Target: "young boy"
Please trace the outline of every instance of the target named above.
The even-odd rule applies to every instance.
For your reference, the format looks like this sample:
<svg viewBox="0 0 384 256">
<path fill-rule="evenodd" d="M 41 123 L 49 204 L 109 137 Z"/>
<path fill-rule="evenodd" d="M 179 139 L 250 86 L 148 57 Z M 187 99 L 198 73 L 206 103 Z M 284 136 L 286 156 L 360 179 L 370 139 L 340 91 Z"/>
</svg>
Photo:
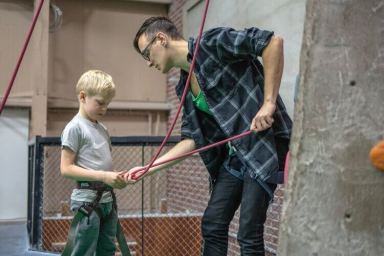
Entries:
<svg viewBox="0 0 384 256">
<path fill-rule="evenodd" d="M 107 128 L 98 121 L 105 115 L 108 106 L 115 94 L 115 85 L 110 75 L 102 71 L 96 70 L 90 70 L 81 76 L 76 87 L 79 103 L 79 112 L 66 126 L 62 134 L 61 172 L 63 176 L 77 181 L 77 188 L 73 190 L 71 197 L 71 209 L 76 212 L 68 238 L 67 244 L 62 255 L 79 255 L 83 256 L 90 255 L 115 255 L 115 238 L 120 228 L 116 211 L 116 203 L 113 188 L 122 189 L 127 185 L 119 175 L 121 173 L 112 171 L 111 143 Z M 122 254 L 129 255 L 129 252 Z"/>
</svg>

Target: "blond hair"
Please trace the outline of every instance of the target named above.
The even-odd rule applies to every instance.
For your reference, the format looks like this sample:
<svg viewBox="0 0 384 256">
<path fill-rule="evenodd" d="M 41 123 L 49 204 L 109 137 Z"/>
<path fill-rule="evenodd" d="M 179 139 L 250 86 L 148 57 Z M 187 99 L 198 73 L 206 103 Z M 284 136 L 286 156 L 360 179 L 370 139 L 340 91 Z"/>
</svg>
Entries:
<svg viewBox="0 0 384 256">
<path fill-rule="evenodd" d="M 115 95 L 115 85 L 113 81 L 111 76 L 105 72 L 98 70 L 90 70 L 82 74 L 76 86 L 76 93 L 79 94 L 82 90 L 89 96 L 94 96 L 99 95 L 106 99 L 111 100 Z"/>
</svg>

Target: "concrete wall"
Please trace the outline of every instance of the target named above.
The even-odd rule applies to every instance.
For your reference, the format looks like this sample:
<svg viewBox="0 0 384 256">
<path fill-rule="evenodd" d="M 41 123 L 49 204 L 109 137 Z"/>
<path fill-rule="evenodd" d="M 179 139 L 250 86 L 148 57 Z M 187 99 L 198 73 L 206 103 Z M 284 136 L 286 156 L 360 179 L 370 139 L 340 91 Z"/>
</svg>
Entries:
<svg viewBox="0 0 384 256">
<path fill-rule="evenodd" d="M 303 46 L 301 54 L 301 81 L 298 102 L 295 108 L 295 124 L 292 142 L 292 159 L 290 167 L 289 182 L 285 192 L 286 198 L 283 209 L 282 223 L 280 229 L 280 246 L 278 256 L 306 256 L 310 255 L 339 256 L 384 255 L 384 173 L 373 169 L 368 160 L 369 149 L 379 140 L 383 138 L 384 100 L 384 2 L 379 0 L 363 1 L 339 1 L 331 0 L 323 1 L 309 0 L 306 8 L 307 12 Z"/>
</svg>

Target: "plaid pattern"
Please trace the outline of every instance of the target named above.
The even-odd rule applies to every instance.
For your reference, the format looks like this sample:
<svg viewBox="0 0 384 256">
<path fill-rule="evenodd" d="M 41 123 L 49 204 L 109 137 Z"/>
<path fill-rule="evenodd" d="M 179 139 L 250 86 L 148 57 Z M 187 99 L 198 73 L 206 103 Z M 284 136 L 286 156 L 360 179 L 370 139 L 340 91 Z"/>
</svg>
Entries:
<svg viewBox="0 0 384 256">
<path fill-rule="evenodd" d="M 201 40 L 194 71 L 202 92 L 205 96 L 213 117 L 205 114 L 196 108 L 192 101 L 192 94 L 188 92 L 183 108 L 183 114 L 181 132 L 183 138 L 193 138 L 198 148 L 226 138 L 249 130 L 253 118 L 262 105 L 264 80 L 263 75 L 263 67 L 256 57 L 261 56 L 263 50 L 269 42 L 273 32 L 265 31 L 254 28 L 237 31 L 230 28 L 215 28 L 204 33 Z M 275 145 L 274 137 L 290 138 L 292 122 L 286 111 L 284 104 L 279 96 L 277 100 L 277 109 L 274 115 L 274 122 L 273 127 L 265 131 L 254 134 L 232 141 L 232 145 L 237 149 L 237 156 L 247 165 L 252 178 L 266 181 L 273 173 L 278 171 L 278 162 Z M 216 178 L 218 171 L 222 164 L 227 150 L 224 145 L 201 153 L 200 154 L 213 180 Z M 180 99 L 188 76 L 187 72 L 181 70 L 179 83 L 176 87 L 176 93 Z M 191 37 L 188 42 L 189 48 L 188 61 L 191 62 L 196 40 Z"/>
</svg>

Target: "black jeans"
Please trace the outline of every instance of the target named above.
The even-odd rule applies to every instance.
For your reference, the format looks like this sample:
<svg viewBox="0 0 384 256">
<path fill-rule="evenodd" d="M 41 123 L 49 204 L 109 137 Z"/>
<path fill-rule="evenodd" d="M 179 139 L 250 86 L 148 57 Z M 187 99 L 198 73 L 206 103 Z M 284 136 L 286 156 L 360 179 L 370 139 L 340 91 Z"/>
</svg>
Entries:
<svg viewBox="0 0 384 256">
<path fill-rule="evenodd" d="M 245 167 L 236 156 L 232 157 L 228 156 L 221 169 L 215 182 L 209 202 L 202 219 L 202 235 L 204 240 L 203 249 L 203 256 L 223 256 L 227 255 L 228 241 L 228 233 L 229 225 L 237 209 L 241 205 L 240 209 L 239 228 L 237 236 L 241 251 L 241 256 L 265 256 L 263 235 L 264 229 L 264 224 L 269 203 L 271 199 L 266 190 L 262 188 L 258 182 L 250 177 Z M 279 161 L 279 168 L 283 169 L 285 161 L 285 157 L 288 150 L 289 140 L 285 139 L 275 139 Z M 265 183 L 270 187 L 272 193 L 276 188 L 276 184 Z M 241 173 L 243 179 L 233 176 L 236 172 Z"/>
<path fill-rule="evenodd" d="M 244 180 L 235 177 L 223 168 L 220 171 L 212 192 L 209 202 L 202 219 L 202 233 L 204 241 L 203 252 L 203 256 L 223 256 L 227 255 L 228 241 L 228 233 L 229 225 L 236 211 L 241 203 L 240 213 L 239 228 L 237 237 L 241 250 L 241 255 L 264 255 L 264 242 L 263 238 L 264 226 L 268 204 L 270 199 L 267 193 L 255 180 L 251 179 L 247 172 L 244 175 Z M 272 191 L 277 186 L 271 184 Z"/>
</svg>

